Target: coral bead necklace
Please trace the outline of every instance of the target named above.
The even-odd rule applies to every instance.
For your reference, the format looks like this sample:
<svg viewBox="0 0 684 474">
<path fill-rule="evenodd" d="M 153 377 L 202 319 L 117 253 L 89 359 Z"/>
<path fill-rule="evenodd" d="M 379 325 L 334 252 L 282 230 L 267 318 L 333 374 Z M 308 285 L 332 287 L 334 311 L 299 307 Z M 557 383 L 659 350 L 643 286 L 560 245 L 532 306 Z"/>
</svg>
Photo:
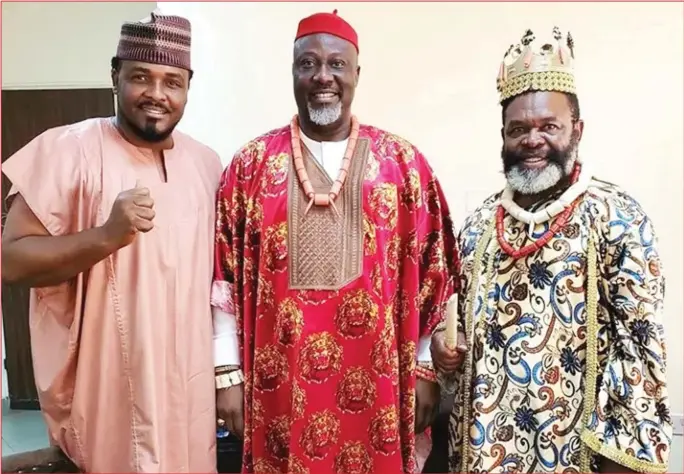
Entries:
<svg viewBox="0 0 684 474">
<path fill-rule="evenodd" d="M 551 239 L 558 232 L 566 225 L 578 202 L 577 198 L 586 191 L 589 183 L 590 176 L 578 183 L 582 166 L 576 161 L 571 177 L 571 185 L 561 197 L 555 202 L 550 204 L 546 209 L 533 214 L 519 208 L 512 200 L 513 191 L 507 188 L 502 195 L 501 204 L 496 211 L 496 223 L 497 239 L 500 246 L 505 253 L 514 259 L 523 258 L 545 246 Z M 555 217 L 554 221 L 549 228 L 541 237 L 530 244 L 516 250 L 506 240 L 504 236 L 504 221 L 506 209 L 515 217 L 530 225 L 530 230 L 536 224 Z"/>
<path fill-rule="evenodd" d="M 304 164 L 304 160 L 301 147 L 301 140 L 299 130 L 299 123 L 298 116 L 294 115 L 290 125 L 291 131 L 291 143 L 296 173 L 305 194 L 310 200 L 305 212 L 305 216 L 313 205 L 325 207 L 331 206 L 339 218 L 340 214 L 334 203 L 341 191 L 347 176 L 350 167 L 353 154 L 357 143 L 359 132 L 359 122 L 355 116 L 351 116 L 351 132 L 349 136 L 347 146 L 338 175 L 331 187 L 328 193 L 316 193 L 310 180 Z"/>
</svg>

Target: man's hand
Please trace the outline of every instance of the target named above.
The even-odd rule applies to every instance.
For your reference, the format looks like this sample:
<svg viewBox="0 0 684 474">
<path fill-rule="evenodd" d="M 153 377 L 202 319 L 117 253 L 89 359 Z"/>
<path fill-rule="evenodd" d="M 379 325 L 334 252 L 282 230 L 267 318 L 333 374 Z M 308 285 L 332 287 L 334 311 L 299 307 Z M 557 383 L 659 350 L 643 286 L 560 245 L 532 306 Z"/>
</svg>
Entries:
<svg viewBox="0 0 684 474">
<path fill-rule="evenodd" d="M 132 243 L 138 232 L 148 232 L 154 227 L 153 220 L 155 216 L 154 207 L 154 202 L 148 189 L 141 186 L 138 181 L 135 188 L 119 193 L 114 203 L 109 217 L 103 227 L 109 239 L 119 248 L 124 247 Z"/>
<path fill-rule="evenodd" d="M 218 418 L 222 419 L 225 423 L 226 429 L 231 433 L 242 439 L 244 432 L 244 424 L 243 409 L 244 397 L 243 384 L 239 384 L 223 389 L 217 390 L 217 395 L 216 402 Z"/>
<path fill-rule="evenodd" d="M 430 348 L 434 367 L 439 372 L 445 375 L 452 375 L 461 367 L 464 361 L 467 348 L 465 335 L 459 331 L 457 338 L 457 345 L 456 349 L 449 349 L 445 343 L 445 330 L 434 332 L 432 338 Z"/>
<path fill-rule="evenodd" d="M 438 384 L 417 377 L 416 384 L 416 401 L 415 432 L 417 434 L 422 433 L 434 420 L 436 408 L 439 404 L 440 400 L 440 390 Z"/>
</svg>

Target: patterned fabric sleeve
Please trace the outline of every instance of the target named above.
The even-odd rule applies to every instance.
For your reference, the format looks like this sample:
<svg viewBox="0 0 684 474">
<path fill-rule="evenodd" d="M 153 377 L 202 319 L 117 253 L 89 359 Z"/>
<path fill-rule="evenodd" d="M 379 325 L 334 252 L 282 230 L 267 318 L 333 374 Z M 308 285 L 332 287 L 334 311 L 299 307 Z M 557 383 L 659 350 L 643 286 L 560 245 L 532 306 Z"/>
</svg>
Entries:
<svg viewBox="0 0 684 474">
<path fill-rule="evenodd" d="M 240 341 L 240 353 L 242 353 L 243 330 L 242 325 L 242 277 L 241 264 L 242 238 L 244 232 L 246 209 L 240 176 L 242 175 L 243 151 L 241 150 L 234 157 L 231 163 L 224 171 L 220 181 L 216 202 L 216 219 L 214 259 L 214 273 L 211 297 L 211 305 L 229 314 L 234 314 L 236 321 L 238 341 Z"/>
<path fill-rule="evenodd" d="M 601 297 L 607 299 L 610 315 L 600 332 L 599 356 L 602 361 L 598 373 L 596 406 L 588 421 L 588 428 L 582 438 L 589 447 L 598 454 L 632 470 L 647 473 L 667 471 L 671 440 L 673 432 L 666 380 L 666 352 L 662 317 L 664 290 L 664 282 L 652 223 L 635 201 L 622 195 L 616 206 L 611 206 L 606 235 L 607 245 L 605 253 Z"/>
<path fill-rule="evenodd" d="M 416 150 L 416 166 L 420 183 L 419 189 L 424 189 L 425 203 L 417 208 L 421 210 L 416 220 L 416 231 L 419 244 L 418 291 L 420 318 L 419 337 L 428 341 L 434 329 L 444 318 L 446 303 L 453 290 L 454 246 L 455 248 L 453 229 L 447 202 L 440 184 L 423 155 Z M 419 361 L 417 376 L 430 381 L 437 382 L 432 362 Z"/>
<path fill-rule="evenodd" d="M 447 202 L 442 188 L 433 171 L 422 154 L 416 151 L 417 165 L 421 181 L 421 188 L 426 190 L 426 210 L 417 221 L 417 231 L 420 244 L 419 297 L 425 303 L 420 306 L 420 336 L 430 336 L 432 332 L 439 323 L 444 320 L 446 304 L 453 291 L 456 262 L 454 231 Z"/>
</svg>

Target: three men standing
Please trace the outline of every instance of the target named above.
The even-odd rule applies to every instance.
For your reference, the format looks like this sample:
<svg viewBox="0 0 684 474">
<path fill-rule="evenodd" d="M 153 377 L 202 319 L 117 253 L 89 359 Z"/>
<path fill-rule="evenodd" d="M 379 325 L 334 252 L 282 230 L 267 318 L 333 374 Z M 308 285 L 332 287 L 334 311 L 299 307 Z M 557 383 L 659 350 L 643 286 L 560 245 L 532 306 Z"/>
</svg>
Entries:
<svg viewBox="0 0 684 474">
<path fill-rule="evenodd" d="M 634 199 L 614 185 L 592 178 L 577 154 L 584 126 L 574 85 L 574 40 L 554 29 L 552 42 L 539 44 L 531 32 L 506 53 L 498 81 L 502 107 L 503 162 L 508 184 L 467 219 L 455 244 L 445 196 L 423 154 L 400 137 L 358 122 L 350 111 L 360 72 L 356 31 L 338 15 L 322 13 L 301 20 L 295 40 L 292 71 L 298 113 L 287 127 L 268 132 L 243 146 L 221 177 L 217 154 L 174 129 L 183 114 L 190 82 L 190 24 L 183 18 L 153 14 L 150 21 L 124 25 L 111 73 L 119 107 L 116 119 L 92 119 L 45 132 L 2 165 L 13 184 L 13 201 L 3 236 L 3 280 L 31 284 L 31 332 L 37 387 L 52 439 L 85 471 L 206 472 L 215 471 L 214 402 L 228 428 L 244 438 L 244 472 L 416 472 L 416 435 L 427 428 L 440 397 L 430 353 L 447 389 L 457 389 L 450 430 L 450 471 L 666 471 L 672 432 L 667 391 L 662 320 L 663 281 L 651 221 Z M 468 352 L 445 349 L 441 320 L 447 296 L 459 291 L 461 324 Z M 215 372 L 207 346 L 212 334 L 209 300 L 213 308 Z"/>
</svg>

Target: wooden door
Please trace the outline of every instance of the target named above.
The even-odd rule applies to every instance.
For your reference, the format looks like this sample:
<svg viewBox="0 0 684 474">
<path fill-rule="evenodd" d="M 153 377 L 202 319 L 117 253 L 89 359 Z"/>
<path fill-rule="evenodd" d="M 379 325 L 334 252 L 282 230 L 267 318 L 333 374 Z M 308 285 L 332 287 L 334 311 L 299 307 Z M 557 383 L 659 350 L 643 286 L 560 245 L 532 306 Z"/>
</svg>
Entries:
<svg viewBox="0 0 684 474">
<path fill-rule="evenodd" d="M 81 121 L 88 118 L 110 116 L 114 114 L 114 97 L 111 89 L 67 89 L 63 90 L 2 90 L 2 119 L 1 144 L 3 162 L 35 137 L 47 129 Z M 39 409 L 32 364 L 28 320 L 29 290 L 24 286 L 2 284 L 2 318 L 4 333 L 6 358 L 4 362 L 7 374 L 10 409 Z M 6 200 L 11 184 L 3 173 L 2 178 L 2 226 L 3 230 L 8 207 Z"/>
</svg>

